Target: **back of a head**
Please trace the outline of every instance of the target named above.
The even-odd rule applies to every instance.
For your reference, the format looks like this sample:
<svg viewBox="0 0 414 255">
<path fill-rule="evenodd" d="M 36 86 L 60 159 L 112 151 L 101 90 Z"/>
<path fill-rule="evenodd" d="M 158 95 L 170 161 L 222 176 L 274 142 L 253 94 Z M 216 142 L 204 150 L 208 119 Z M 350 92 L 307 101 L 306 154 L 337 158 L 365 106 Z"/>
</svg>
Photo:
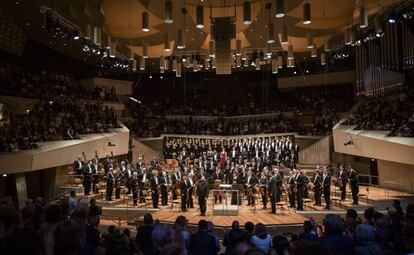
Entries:
<svg viewBox="0 0 414 255">
<path fill-rule="evenodd" d="M 201 231 L 207 231 L 208 226 L 208 222 L 205 220 L 200 220 L 198 224 L 198 230 Z"/>
<path fill-rule="evenodd" d="M 55 231 L 55 235 L 54 254 L 73 254 L 79 252 L 81 241 L 85 236 L 84 227 L 80 224 L 73 220 L 69 219 L 66 219 L 59 222 L 57 227 Z"/>
<path fill-rule="evenodd" d="M 339 215 L 333 214 L 328 214 L 325 216 L 324 223 L 326 233 L 340 233 L 344 231 L 345 227 L 344 221 L 343 220 Z"/>
<path fill-rule="evenodd" d="M 144 223 L 145 225 L 149 225 L 153 224 L 153 218 L 151 214 L 149 213 L 148 213 L 144 215 Z"/>
<path fill-rule="evenodd" d="M 234 230 L 238 230 L 240 228 L 239 221 L 235 221 L 237 220 L 233 221 L 232 225 L 232 229 Z"/>
<path fill-rule="evenodd" d="M 172 243 L 174 239 L 174 234 L 171 228 L 168 226 L 164 224 L 155 224 L 152 233 L 152 243 L 154 248 L 159 251 L 163 250 L 164 247 Z"/>
<path fill-rule="evenodd" d="M 356 231 L 357 239 L 360 241 L 373 241 L 375 238 L 375 232 L 374 227 L 368 224 L 361 224 L 356 227 Z"/>
<path fill-rule="evenodd" d="M 254 224 L 251 222 L 246 222 L 244 227 L 245 231 L 249 233 L 253 233 L 254 229 Z"/>
<path fill-rule="evenodd" d="M 331 253 L 328 249 L 317 242 L 309 241 L 300 241 L 296 243 L 293 254 L 298 255 L 331 255 Z"/>
<path fill-rule="evenodd" d="M 186 217 L 181 215 L 177 217 L 175 223 L 174 227 L 176 231 L 180 231 L 185 230 L 187 223 L 187 219 L 185 218 Z"/>
<path fill-rule="evenodd" d="M 309 233 L 313 228 L 313 225 L 311 221 L 308 220 L 304 221 L 303 228 L 303 229 L 305 233 Z"/>
<path fill-rule="evenodd" d="M 256 224 L 255 231 L 255 235 L 262 239 L 266 238 L 267 234 L 267 231 L 265 225 L 261 223 L 257 223 L 259 224 Z"/>
</svg>

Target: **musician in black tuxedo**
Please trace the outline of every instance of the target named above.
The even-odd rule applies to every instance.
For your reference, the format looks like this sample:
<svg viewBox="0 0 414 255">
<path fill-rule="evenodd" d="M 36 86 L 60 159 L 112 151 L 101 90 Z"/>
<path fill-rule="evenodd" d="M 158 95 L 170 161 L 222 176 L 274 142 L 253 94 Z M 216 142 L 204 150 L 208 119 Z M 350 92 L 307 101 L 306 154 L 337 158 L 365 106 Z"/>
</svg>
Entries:
<svg viewBox="0 0 414 255">
<path fill-rule="evenodd" d="M 143 191 L 144 189 L 145 191 L 148 186 L 147 185 L 149 181 L 150 177 L 150 175 L 145 167 L 142 167 L 138 175 L 139 181 L 139 190 L 140 202 L 145 202 L 145 197 Z"/>
<path fill-rule="evenodd" d="M 315 174 L 313 182 L 313 186 L 315 201 L 315 205 L 317 206 L 321 206 L 322 186 L 322 173 L 318 170 L 314 172 L 316 173 Z M 319 169 L 319 168 L 320 167 L 316 168 Z"/>
<path fill-rule="evenodd" d="M 297 210 L 302 210 L 303 212 L 303 196 L 305 184 L 306 177 L 300 172 L 302 171 L 298 171 L 296 178 L 296 186 L 297 190 L 296 194 L 297 204 Z"/>
<path fill-rule="evenodd" d="M 165 206 L 168 202 L 168 189 L 169 179 L 166 171 L 162 171 L 162 177 L 160 177 L 160 181 L 161 199 L 161 204 Z"/>
<path fill-rule="evenodd" d="M 160 180 L 158 175 L 158 171 L 154 170 L 152 173 L 152 177 L 150 182 L 151 190 L 151 194 L 152 198 L 153 208 L 158 208 L 159 198 Z"/>
<path fill-rule="evenodd" d="M 289 193 L 289 199 L 290 207 L 293 208 L 295 207 L 295 181 L 296 173 L 294 171 L 290 171 L 290 176 L 288 180 L 288 184 L 290 192 Z"/>
<path fill-rule="evenodd" d="M 173 174 L 171 176 L 172 185 L 173 191 L 172 190 L 173 196 L 173 200 L 177 199 L 177 194 L 175 192 L 175 188 L 177 180 L 181 180 L 182 179 L 182 175 L 179 169 L 180 168 L 175 168 Z"/>
<path fill-rule="evenodd" d="M 262 193 L 260 194 L 262 199 L 263 209 L 267 209 L 267 196 L 268 190 L 267 192 L 268 186 L 268 179 L 264 171 L 262 171 L 261 174 L 260 178 L 258 182 Z"/>
<path fill-rule="evenodd" d="M 187 202 L 187 197 L 188 193 L 187 184 L 188 179 L 186 175 L 183 175 L 183 178 L 181 182 L 180 181 L 180 186 L 179 188 L 181 192 L 181 206 L 182 212 L 186 212 L 187 210 L 187 206 L 186 208 Z"/>
<path fill-rule="evenodd" d="M 214 174 L 213 173 L 213 178 L 214 182 L 219 181 L 223 184 L 224 176 L 219 167 L 216 167 L 216 170 Z M 220 194 L 218 195 L 214 195 L 214 203 L 217 203 L 218 200 L 220 204 L 221 202 L 222 204 L 222 195 Z"/>
<path fill-rule="evenodd" d="M 92 192 L 96 194 L 100 193 L 99 192 L 96 184 L 99 182 L 98 176 L 99 166 L 99 159 L 96 157 L 95 156 L 92 160 Z"/>
<path fill-rule="evenodd" d="M 197 185 L 197 189 L 198 203 L 199 203 L 201 216 L 205 216 L 206 210 L 206 206 L 209 193 L 209 189 L 208 185 L 204 176 L 203 175 Z"/>
<path fill-rule="evenodd" d="M 328 171 L 325 166 L 325 168 L 323 173 L 322 180 L 323 192 L 325 200 L 325 205 L 326 203 L 325 209 L 330 209 L 330 205 L 331 203 L 330 199 L 331 185 L 331 177 Z"/>
<path fill-rule="evenodd" d="M 353 201 L 353 205 L 358 205 L 359 190 L 359 186 L 358 173 L 350 166 L 348 166 L 349 172 L 349 179 L 351 190 Z"/>
<path fill-rule="evenodd" d="M 340 182 L 341 200 L 341 201 L 345 201 L 346 197 L 346 188 L 348 181 L 348 174 L 345 168 L 341 165 L 339 169 L 338 178 L 338 182 Z"/>
<path fill-rule="evenodd" d="M 268 192 L 271 204 L 271 213 L 276 214 L 276 206 L 278 194 L 277 179 L 277 175 L 276 170 L 273 175 L 270 178 L 268 184 Z"/>
<path fill-rule="evenodd" d="M 82 157 L 80 156 L 78 156 L 77 160 L 74 161 L 74 170 L 76 175 L 82 175 L 82 171 L 85 163 L 82 161 Z"/>
<path fill-rule="evenodd" d="M 83 175 L 83 179 L 84 193 L 85 195 L 89 195 L 91 189 L 93 169 L 92 163 L 93 162 L 89 161 L 88 162 L 82 169 Z"/>
<path fill-rule="evenodd" d="M 283 176 L 279 169 L 277 169 L 274 171 L 274 175 L 276 180 L 276 187 L 277 191 L 276 196 L 276 202 L 280 202 L 281 201 L 282 189 L 283 180 Z"/>
<path fill-rule="evenodd" d="M 247 173 L 245 186 L 247 191 L 247 194 L 248 206 L 253 206 L 255 203 L 253 193 L 251 190 L 256 183 L 257 183 L 257 179 L 252 175 L 252 171 L 250 169 Z"/>
<path fill-rule="evenodd" d="M 188 192 L 187 196 L 187 208 L 194 208 L 193 201 L 194 185 L 193 176 L 190 174 L 189 174 L 187 179 L 186 184 Z"/>
<path fill-rule="evenodd" d="M 112 201 L 113 186 L 115 182 L 115 169 L 112 168 L 108 170 L 108 172 L 105 177 L 106 181 L 106 197 L 107 201 Z"/>
<path fill-rule="evenodd" d="M 115 199 L 120 199 L 120 194 L 121 188 L 120 190 L 122 180 L 123 178 L 123 174 L 120 168 L 118 167 L 116 167 L 116 171 L 114 176 L 115 178 Z"/>
<path fill-rule="evenodd" d="M 137 172 L 133 172 L 132 176 L 129 180 L 130 185 L 133 199 L 133 206 L 137 206 L 137 204 L 139 193 L 139 180 Z"/>
</svg>

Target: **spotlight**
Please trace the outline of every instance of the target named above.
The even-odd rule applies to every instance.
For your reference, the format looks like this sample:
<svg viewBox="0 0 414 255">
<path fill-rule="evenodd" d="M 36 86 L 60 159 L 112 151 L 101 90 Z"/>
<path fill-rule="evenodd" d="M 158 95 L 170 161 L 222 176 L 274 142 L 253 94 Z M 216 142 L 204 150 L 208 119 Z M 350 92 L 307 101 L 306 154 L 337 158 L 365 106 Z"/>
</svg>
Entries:
<svg viewBox="0 0 414 255">
<path fill-rule="evenodd" d="M 296 76 L 297 72 L 296 71 L 293 72 Z"/>
<path fill-rule="evenodd" d="M 150 74 L 149 79 L 152 79 L 152 75 L 151 76 Z"/>
<path fill-rule="evenodd" d="M 392 24 L 396 23 L 396 19 L 394 17 L 390 17 L 388 20 L 388 23 Z"/>
<path fill-rule="evenodd" d="M 160 79 L 163 79 L 163 76 L 160 76 Z"/>
<path fill-rule="evenodd" d="M 7 174 L 4 174 L 1 176 L 6 177 L 7 177 Z"/>
<path fill-rule="evenodd" d="M 73 40 L 79 40 L 80 39 L 79 32 L 77 31 L 73 31 L 72 36 Z"/>
</svg>

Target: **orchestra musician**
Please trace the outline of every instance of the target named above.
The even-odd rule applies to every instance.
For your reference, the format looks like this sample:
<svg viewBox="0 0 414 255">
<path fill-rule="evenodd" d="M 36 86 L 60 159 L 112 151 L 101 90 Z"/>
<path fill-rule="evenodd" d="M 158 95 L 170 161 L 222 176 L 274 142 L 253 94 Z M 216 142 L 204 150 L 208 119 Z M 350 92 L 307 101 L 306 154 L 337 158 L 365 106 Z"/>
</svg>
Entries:
<svg viewBox="0 0 414 255">
<path fill-rule="evenodd" d="M 221 153 L 220 151 L 220 166 L 223 168 L 225 166 L 227 157 L 227 154 L 223 146 Z"/>
<path fill-rule="evenodd" d="M 264 170 L 263 172 L 262 170 L 259 181 L 259 186 L 261 193 L 261 195 L 260 193 L 262 199 L 263 209 L 267 209 L 267 193 L 268 179 Z"/>
<path fill-rule="evenodd" d="M 325 205 L 325 209 L 330 209 L 330 201 L 331 183 L 331 177 L 328 171 L 326 165 L 324 168 L 322 179 L 323 192 L 326 206 Z"/>
<path fill-rule="evenodd" d="M 186 175 L 183 175 L 183 181 L 180 182 L 180 184 L 179 188 L 181 192 L 181 206 L 182 212 L 186 212 L 187 210 L 187 206 L 186 208 L 187 202 L 187 197 L 188 193 L 187 184 L 188 179 Z"/>
<path fill-rule="evenodd" d="M 351 190 L 353 202 L 353 205 L 358 205 L 359 190 L 359 186 L 358 173 L 350 166 L 348 166 L 349 172 L 349 179 Z"/>
<path fill-rule="evenodd" d="M 182 175 L 178 167 L 177 166 L 174 170 L 174 171 L 171 177 L 172 181 L 173 191 L 173 200 L 177 199 L 177 195 L 175 191 L 176 189 L 176 184 L 177 180 L 181 180 L 182 176 Z"/>
<path fill-rule="evenodd" d="M 277 177 L 278 173 L 276 169 L 273 174 L 270 178 L 268 184 L 268 192 L 271 204 L 271 213 L 276 214 L 276 209 L 277 197 L 281 198 L 280 197 L 279 190 L 277 182 L 278 182 Z"/>
<path fill-rule="evenodd" d="M 340 167 L 338 175 L 338 183 L 340 187 L 341 195 L 341 200 L 342 202 L 345 201 L 346 197 L 346 188 L 348 181 L 348 175 L 346 170 L 341 164 Z"/>
<path fill-rule="evenodd" d="M 214 183 L 219 183 L 221 184 L 223 182 L 224 176 L 221 172 L 220 168 L 217 165 L 216 170 L 213 176 Z M 214 196 L 214 203 L 217 203 L 217 200 L 219 200 L 219 203 L 222 203 L 222 197 L 221 193 L 215 193 Z M 215 189 L 218 189 L 220 187 L 215 187 Z"/>
<path fill-rule="evenodd" d="M 164 206 L 168 204 L 168 191 L 169 179 L 166 171 L 164 169 L 162 172 L 162 176 L 160 181 L 161 199 L 161 204 Z"/>
<path fill-rule="evenodd" d="M 98 178 L 99 164 L 99 158 L 97 158 L 97 154 L 92 160 L 92 191 L 95 195 L 96 194 L 99 192 L 97 187 L 97 183 L 99 182 Z"/>
<path fill-rule="evenodd" d="M 77 159 L 77 160 L 74 161 L 74 170 L 76 175 L 81 175 L 82 173 L 82 171 L 84 164 L 83 160 L 82 162 L 82 157 L 79 155 Z"/>
<path fill-rule="evenodd" d="M 115 174 L 116 170 L 114 168 L 110 168 L 107 173 L 105 177 L 106 181 L 106 200 L 108 201 L 112 201 L 113 186 L 115 182 Z"/>
<path fill-rule="evenodd" d="M 319 170 L 319 166 L 318 165 L 315 172 L 315 176 L 313 182 L 313 186 L 315 203 L 313 203 L 317 206 L 321 206 L 322 186 L 322 174 Z"/>
<path fill-rule="evenodd" d="M 209 193 L 209 189 L 208 185 L 204 176 L 202 176 L 196 187 L 196 191 L 200 208 L 200 216 L 205 216 L 206 210 L 206 206 Z"/>
<path fill-rule="evenodd" d="M 252 175 L 252 171 L 250 169 L 247 173 L 246 182 L 245 186 L 247 193 L 248 206 L 252 206 L 255 204 L 254 197 L 254 186 L 257 182 L 256 178 Z"/>
<path fill-rule="evenodd" d="M 282 187 L 283 177 L 280 170 L 276 168 L 274 171 L 274 173 L 276 184 L 276 191 L 277 189 L 276 198 L 276 203 L 281 201 L 282 189 Z"/>
<path fill-rule="evenodd" d="M 296 186 L 296 192 L 297 206 L 297 210 L 299 210 L 303 211 L 303 198 L 305 182 L 305 177 L 299 169 L 295 178 Z"/>
<path fill-rule="evenodd" d="M 125 186 L 126 186 L 128 190 L 128 194 L 131 194 L 132 190 L 131 186 L 131 182 L 129 181 L 132 176 L 133 172 L 131 169 L 130 164 L 125 164 L 124 162 L 124 167 L 122 173 L 123 171 L 123 175 Z M 121 165 L 122 167 L 122 163 L 121 161 Z"/>
<path fill-rule="evenodd" d="M 83 179 L 84 193 L 85 195 L 89 195 L 91 189 L 93 169 L 92 168 L 92 161 L 88 161 L 88 162 L 83 168 Z"/>
<path fill-rule="evenodd" d="M 145 166 L 143 164 L 140 169 L 142 170 L 139 173 L 139 190 L 140 202 L 145 202 L 145 198 L 144 193 L 143 191 L 147 189 L 147 186 L 149 178 L 150 178 L 149 173 L 147 173 L 147 170 Z M 138 166 L 138 163 L 137 164 Z"/>
<path fill-rule="evenodd" d="M 137 206 L 137 204 L 139 193 L 139 183 L 138 174 L 137 172 L 133 172 L 132 176 L 129 180 L 129 185 L 131 188 L 132 195 L 133 201 L 133 206 Z"/>
<path fill-rule="evenodd" d="M 159 198 L 160 181 L 159 178 L 157 169 L 152 171 L 152 176 L 150 184 L 151 188 L 151 194 L 153 206 L 153 208 L 158 208 Z"/>
<path fill-rule="evenodd" d="M 116 169 L 116 171 L 114 176 L 115 178 L 115 199 L 120 199 L 121 184 L 123 177 L 123 175 L 120 168 L 118 166 L 114 168 Z"/>
<path fill-rule="evenodd" d="M 290 176 L 288 180 L 289 195 L 289 199 L 290 207 L 293 208 L 295 207 L 295 196 L 296 186 L 295 184 L 296 170 L 292 171 L 290 171 Z"/>
<path fill-rule="evenodd" d="M 188 190 L 187 199 L 187 208 L 194 208 L 193 202 L 194 184 L 193 178 L 194 178 L 192 174 L 190 173 L 186 182 L 187 190 Z"/>
</svg>

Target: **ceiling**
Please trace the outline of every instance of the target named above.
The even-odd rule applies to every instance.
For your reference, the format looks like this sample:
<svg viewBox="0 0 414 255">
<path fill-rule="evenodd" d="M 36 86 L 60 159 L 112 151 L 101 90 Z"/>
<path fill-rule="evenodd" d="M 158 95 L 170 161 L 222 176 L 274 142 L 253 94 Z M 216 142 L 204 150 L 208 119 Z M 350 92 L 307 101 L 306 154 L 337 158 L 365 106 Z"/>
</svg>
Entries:
<svg viewBox="0 0 414 255">
<path fill-rule="evenodd" d="M 230 16 L 236 16 L 236 37 L 242 41 L 242 47 L 252 51 L 265 49 L 266 26 L 271 21 L 274 26 L 274 37 L 276 41 L 272 46 L 273 51 L 287 50 L 287 46 L 279 43 L 281 27 L 286 24 L 290 41 L 296 54 L 308 54 L 306 35 L 309 33 L 313 34 L 316 47 L 320 47 L 330 38 L 333 44 L 343 45 L 344 29 L 348 26 L 359 23 L 359 7 L 362 0 L 307 0 L 311 5 L 312 24 L 306 25 L 302 23 L 302 10 L 305 0 L 285 0 L 285 18 L 275 18 L 275 0 L 250 0 L 251 8 L 252 24 L 247 26 L 242 23 L 243 15 L 243 0 L 173 0 L 173 15 L 174 21 L 171 25 L 164 23 L 164 0 L 4 0 L 0 3 L 4 8 L 26 32 L 28 36 L 63 53 L 90 63 L 99 63 L 99 58 L 90 54 L 86 54 L 79 50 L 81 42 L 52 37 L 42 28 L 43 16 L 39 10 L 40 6 L 44 5 L 49 7 L 71 22 L 77 25 L 83 33 L 87 23 L 96 26 L 102 26 L 104 42 L 108 33 L 117 44 L 119 52 L 128 57 L 130 49 L 137 55 L 142 55 L 142 46 L 145 41 L 149 46 L 149 57 L 156 58 L 165 55 L 164 49 L 164 33 L 169 33 L 173 51 L 169 54 L 180 55 L 203 54 L 207 51 L 210 38 L 210 13 L 213 17 Z M 370 17 L 378 13 L 382 13 L 392 5 L 403 2 L 403 0 L 364 0 Z M 205 26 L 202 30 L 195 27 L 195 12 L 197 4 L 202 4 L 204 8 L 204 22 Z M 185 50 L 178 50 L 175 46 L 177 31 L 185 23 L 185 30 L 186 46 Z M 149 13 L 150 31 L 145 33 L 141 31 L 141 15 L 146 9 Z M 271 4 L 270 15 L 265 8 L 267 3 Z M 188 13 L 183 16 L 180 11 L 184 6 Z M 235 49 L 235 40 L 232 40 L 232 49 Z"/>
<path fill-rule="evenodd" d="M 208 42 L 210 38 L 210 15 L 214 17 L 231 16 L 236 16 L 236 37 L 242 41 L 242 47 L 254 50 L 261 50 L 266 48 L 266 26 L 271 21 L 274 25 L 276 43 L 271 45 L 273 50 L 287 50 L 287 46 L 279 43 L 280 35 L 283 25 L 287 25 L 289 37 L 289 41 L 294 47 L 294 52 L 308 52 L 306 35 L 310 32 L 314 37 L 315 46 L 319 48 L 329 39 L 340 41 L 346 26 L 359 23 L 359 0 L 307 0 L 311 5 L 312 24 L 306 25 L 302 24 L 302 17 L 304 0 L 285 0 L 285 18 L 276 18 L 274 15 L 276 11 L 274 0 L 251 0 L 251 6 L 252 24 L 247 26 L 243 24 L 243 0 L 173 0 L 173 12 L 174 22 L 170 24 L 164 23 L 164 0 L 104 0 L 103 5 L 105 20 L 105 25 L 112 37 L 126 45 L 138 55 L 142 55 L 142 46 L 144 41 L 148 44 L 150 57 L 158 57 L 164 54 L 163 48 L 164 34 L 169 33 L 173 45 L 177 36 L 177 31 L 185 22 L 186 34 L 186 48 L 184 52 L 174 48 L 173 54 L 187 53 L 201 54 L 208 49 Z M 365 0 L 365 4 L 371 16 L 399 1 L 395 0 Z M 196 4 L 204 4 L 204 22 L 205 26 L 202 30 L 195 27 Z M 141 15 L 144 10 L 149 10 L 150 32 L 141 32 Z M 272 4 L 269 14 L 265 8 L 266 3 Z M 181 14 L 181 10 L 184 6 L 189 12 L 185 15 Z M 235 49 L 235 40 L 232 40 L 232 49 Z"/>
</svg>

